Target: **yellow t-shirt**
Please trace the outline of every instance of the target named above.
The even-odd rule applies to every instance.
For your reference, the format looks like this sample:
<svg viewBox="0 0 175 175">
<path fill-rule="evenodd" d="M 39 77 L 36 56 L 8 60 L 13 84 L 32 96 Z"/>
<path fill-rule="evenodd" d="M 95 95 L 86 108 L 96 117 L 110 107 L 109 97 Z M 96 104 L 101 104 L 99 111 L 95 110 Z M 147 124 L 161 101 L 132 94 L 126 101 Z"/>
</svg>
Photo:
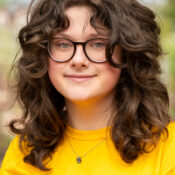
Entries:
<svg viewBox="0 0 175 175">
<path fill-rule="evenodd" d="M 169 138 L 165 141 L 160 141 L 157 147 L 150 153 L 146 153 L 142 155 L 136 160 L 132 164 L 128 164 L 123 161 L 114 146 L 109 136 L 108 136 L 106 140 L 102 141 L 106 134 L 106 128 L 96 130 L 92 131 L 86 131 L 78 130 L 68 127 L 66 134 L 69 139 L 65 136 L 64 140 L 58 147 L 53 154 L 52 160 L 48 163 L 47 167 L 51 168 L 52 170 L 48 172 L 44 172 L 33 166 L 23 162 L 23 155 L 20 151 L 18 147 L 18 142 L 19 138 L 18 136 L 14 138 L 9 147 L 4 158 L 0 172 L 0 175 L 175 175 L 175 123 L 171 123 L 168 127 L 169 133 Z M 78 164 L 76 160 L 77 155 L 82 156 L 82 162 Z"/>
</svg>

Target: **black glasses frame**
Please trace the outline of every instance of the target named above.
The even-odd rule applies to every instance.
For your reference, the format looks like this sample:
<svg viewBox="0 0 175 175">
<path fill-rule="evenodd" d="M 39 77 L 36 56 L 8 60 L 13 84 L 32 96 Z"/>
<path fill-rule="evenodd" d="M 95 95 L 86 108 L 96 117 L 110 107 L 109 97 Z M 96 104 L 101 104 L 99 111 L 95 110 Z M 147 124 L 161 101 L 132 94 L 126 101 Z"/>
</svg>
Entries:
<svg viewBox="0 0 175 175">
<path fill-rule="evenodd" d="M 77 45 L 82 45 L 83 47 L 83 49 L 84 53 L 88 60 L 89 60 L 95 63 L 102 63 L 107 62 L 107 58 L 105 61 L 101 61 L 97 62 L 99 61 L 94 61 L 93 59 L 89 58 L 89 57 L 86 52 L 86 44 L 91 41 L 100 39 L 108 41 L 108 39 L 104 38 L 96 38 L 88 40 L 84 42 L 75 42 L 69 39 L 65 38 L 51 38 L 54 39 L 64 39 L 69 41 L 73 44 L 74 48 L 74 51 L 71 57 L 64 61 L 59 61 L 57 60 L 53 57 L 52 56 L 49 49 L 49 41 L 48 44 L 48 49 L 47 47 L 49 55 L 53 61 L 57 62 L 58 63 L 62 63 L 67 62 L 73 58 L 76 52 Z"/>
</svg>

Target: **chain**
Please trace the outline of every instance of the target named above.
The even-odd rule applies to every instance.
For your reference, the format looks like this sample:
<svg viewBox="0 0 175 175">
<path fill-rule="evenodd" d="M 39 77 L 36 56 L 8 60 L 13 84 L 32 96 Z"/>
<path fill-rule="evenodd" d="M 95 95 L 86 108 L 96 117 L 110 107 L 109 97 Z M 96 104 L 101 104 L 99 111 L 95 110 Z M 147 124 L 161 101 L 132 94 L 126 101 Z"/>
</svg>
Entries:
<svg viewBox="0 0 175 175">
<path fill-rule="evenodd" d="M 93 147 L 87 152 L 81 156 L 79 156 L 73 147 L 67 135 L 66 136 L 68 140 L 68 142 L 72 150 L 77 157 L 76 161 L 78 162 L 76 163 L 81 163 L 82 160 L 81 159 L 86 156 L 86 155 L 92 151 L 107 139 L 108 136 L 101 140 L 98 144 Z"/>
</svg>

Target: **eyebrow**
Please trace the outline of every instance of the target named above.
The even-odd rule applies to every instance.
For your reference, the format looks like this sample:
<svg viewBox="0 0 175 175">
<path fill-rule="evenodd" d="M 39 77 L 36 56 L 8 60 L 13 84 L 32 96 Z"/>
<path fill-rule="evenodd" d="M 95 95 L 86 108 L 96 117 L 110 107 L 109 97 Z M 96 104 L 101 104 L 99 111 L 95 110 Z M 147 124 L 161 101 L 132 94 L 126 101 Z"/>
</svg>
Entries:
<svg viewBox="0 0 175 175">
<path fill-rule="evenodd" d="M 92 38 L 101 37 L 105 37 L 106 38 L 110 36 L 106 34 L 107 35 L 105 35 L 98 33 L 91 33 L 89 34 L 88 34 L 86 38 Z M 56 34 L 55 37 L 59 37 L 59 36 L 71 39 L 73 40 L 73 37 L 71 35 L 63 33 L 59 32 L 61 33 Z"/>
</svg>

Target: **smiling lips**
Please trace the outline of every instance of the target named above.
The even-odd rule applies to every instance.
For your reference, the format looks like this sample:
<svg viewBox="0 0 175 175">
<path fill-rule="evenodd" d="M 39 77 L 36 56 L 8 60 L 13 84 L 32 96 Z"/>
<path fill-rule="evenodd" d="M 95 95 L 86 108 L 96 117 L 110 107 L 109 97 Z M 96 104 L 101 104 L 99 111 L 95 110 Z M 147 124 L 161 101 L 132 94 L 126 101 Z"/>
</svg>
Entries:
<svg viewBox="0 0 175 175">
<path fill-rule="evenodd" d="M 97 76 L 95 75 L 90 76 L 92 75 L 66 75 L 67 78 L 75 82 L 83 82 L 93 79 L 93 77 Z"/>
</svg>

